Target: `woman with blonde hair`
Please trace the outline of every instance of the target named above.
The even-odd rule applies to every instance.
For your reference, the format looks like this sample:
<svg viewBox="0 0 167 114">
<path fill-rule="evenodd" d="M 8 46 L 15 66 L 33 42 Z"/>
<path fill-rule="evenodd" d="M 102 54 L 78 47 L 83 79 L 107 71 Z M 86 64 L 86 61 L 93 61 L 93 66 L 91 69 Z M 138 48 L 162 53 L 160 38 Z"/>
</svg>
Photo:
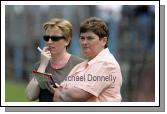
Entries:
<svg viewBox="0 0 167 114">
<path fill-rule="evenodd" d="M 83 61 L 82 59 L 76 56 L 72 55 L 68 52 L 68 48 L 69 48 L 72 37 L 72 26 L 70 22 L 66 20 L 57 18 L 54 18 L 43 24 L 43 27 L 45 31 L 45 36 L 44 34 L 43 39 L 46 43 L 46 46 L 42 49 L 41 54 L 41 60 L 35 64 L 34 69 L 39 72 L 42 73 L 48 73 L 53 74 L 53 79 L 55 83 L 59 84 L 63 81 L 64 81 L 66 77 L 74 66 Z M 44 86 L 47 81 L 38 81 L 40 75 L 38 75 L 34 73 L 32 73 L 33 76 L 31 80 L 28 84 L 26 90 L 26 95 L 29 100 L 32 101 L 39 99 L 39 102 L 52 102 L 53 100 L 53 94 Z"/>
</svg>

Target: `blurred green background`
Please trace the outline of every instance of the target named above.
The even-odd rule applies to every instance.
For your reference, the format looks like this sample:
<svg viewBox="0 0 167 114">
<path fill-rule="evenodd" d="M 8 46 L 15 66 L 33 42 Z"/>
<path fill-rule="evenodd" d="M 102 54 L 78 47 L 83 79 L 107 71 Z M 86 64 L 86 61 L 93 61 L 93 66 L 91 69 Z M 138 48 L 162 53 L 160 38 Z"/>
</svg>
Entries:
<svg viewBox="0 0 167 114">
<path fill-rule="evenodd" d="M 19 81 L 7 80 L 6 79 L 5 86 L 5 101 L 8 102 L 24 102 L 28 101 L 26 98 L 25 94 L 24 93 L 26 85 L 25 83 Z"/>
</svg>

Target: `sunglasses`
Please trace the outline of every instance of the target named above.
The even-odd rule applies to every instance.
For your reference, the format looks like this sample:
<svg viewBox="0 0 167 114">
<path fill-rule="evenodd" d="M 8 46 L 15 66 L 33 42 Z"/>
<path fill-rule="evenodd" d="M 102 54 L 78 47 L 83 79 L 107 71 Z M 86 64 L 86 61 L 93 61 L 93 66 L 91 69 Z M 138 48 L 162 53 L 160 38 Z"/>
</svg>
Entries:
<svg viewBox="0 0 167 114">
<path fill-rule="evenodd" d="M 64 36 L 59 36 L 53 35 L 55 36 L 44 35 L 43 37 L 44 41 L 47 41 L 48 42 L 50 38 L 52 41 L 58 41 L 62 39 L 66 39 L 65 38 Z"/>
</svg>

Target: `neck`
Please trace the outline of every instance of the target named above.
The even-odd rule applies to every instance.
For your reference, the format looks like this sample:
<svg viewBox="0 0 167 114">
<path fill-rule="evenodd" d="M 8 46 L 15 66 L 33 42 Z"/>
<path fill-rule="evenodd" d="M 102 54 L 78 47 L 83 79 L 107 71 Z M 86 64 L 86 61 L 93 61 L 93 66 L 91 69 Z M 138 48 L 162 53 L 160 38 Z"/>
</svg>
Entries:
<svg viewBox="0 0 167 114">
<path fill-rule="evenodd" d="M 97 50 L 95 54 L 92 56 L 87 58 L 88 60 L 89 61 L 90 61 L 96 57 L 100 52 L 104 50 L 104 48 L 100 48 L 102 49 Z"/>
<path fill-rule="evenodd" d="M 54 55 L 53 54 L 51 59 L 50 63 L 51 61 L 51 66 L 56 69 L 58 69 L 64 67 L 67 63 L 70 57 L 70 54 L 66 51 L 62 51 L 61 53 Z"/>
<path fill-rule="evenodd" d="M 66 52 L 62 52 L 58 54 L 54 55 L 52 55 L 52 57 L 51 61 L 54 63 L 60 64 L 59 63 L 61 64 L 61 62 L 66 61 L 70 55 L 69 53 L 65 51 Z"/>
</svg>

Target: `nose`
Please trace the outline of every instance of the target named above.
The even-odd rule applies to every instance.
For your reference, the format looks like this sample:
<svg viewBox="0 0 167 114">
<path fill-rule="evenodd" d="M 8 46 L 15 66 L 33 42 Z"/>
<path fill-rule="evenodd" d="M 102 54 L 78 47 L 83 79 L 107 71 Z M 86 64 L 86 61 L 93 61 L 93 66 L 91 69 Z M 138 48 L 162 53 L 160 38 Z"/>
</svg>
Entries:
<svg viewBox="0 0 167 114">
<path fill-rule="evenodd" d="M 53 42 L 52 41 L 50 37 L 47 43 L 49 44 Z"/>
<path fill-rule="evenodd" d="M 82 39 L 81 40 L 81 44 L 85 45 L 85 44 L 89 43 L 88 42 L 86 38 Z"/>
</svg>

